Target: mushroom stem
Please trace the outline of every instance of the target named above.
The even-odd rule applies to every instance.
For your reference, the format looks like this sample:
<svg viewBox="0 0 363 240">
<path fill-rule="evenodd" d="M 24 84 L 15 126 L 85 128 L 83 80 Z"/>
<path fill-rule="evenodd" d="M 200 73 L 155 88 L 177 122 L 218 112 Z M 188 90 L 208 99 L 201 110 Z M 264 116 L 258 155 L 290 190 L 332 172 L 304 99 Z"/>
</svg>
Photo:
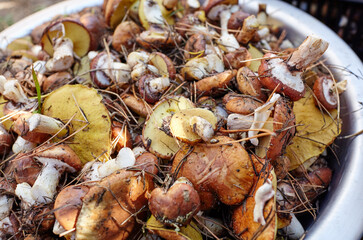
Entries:
<svg viewBox="0 0 363 240">
<path fill-rule="evenodd" d="M 253 14 L 245 19 L 244 20 L 242 30 L 238 33 L 237 38 L 238 42 L 242 43 L 243 44 L 247 44 L 253 37 L 259 26 L 259 22 Z"/>
<path fill-rule="evenodd" d="M 228 20 L 230 19 L 231 15 L 231 14 L 230 10 L 225 10 L 220 13 L 221 32 L 221 36 L 219 40 L 219 43 L 224 47 L 227 52 L 232 52 L 239 48 L 240 46 L 237 40 L 233 34 L 229 34 L 228 31 Z"/>
<path fill-rule="evenodd" d="M 14 79 L 10 80 L 7 80 L 4 76 L 0 75 L 0 93 L 6 98 L 16 103 L 25 103 L 29 102 L 29 100 L 26 95 L 24 91 L 18 81 Z"/>
<path fill-rule="evenodd" d="M 0 220 L 2 220 L 10 215 L 10 214 L 14 200 L 13 198 L 5 194 L 0 196 Z"/>
<path fill-rule="evenodd" d="M 63 172 L 67 169 L 71 172 L 75 172 L 76 170 L 74 168 L 63 162 L 55 159 L 49 158 L 37 157 L 36 159 L 43 164 L 43 168 L 41 172 L 37 178 L 31 190 L 32 195 L 35 200 L 40 203 L 47 203 L 53 200 L 53 198 L 56 192 L 56 188 L 59 182 L 60 177 Z"/>
<path fill-rule="evenodd" d="M 194 132 L 200 136 L 203 140 L 203 141 L 208 142 L 211 140 L 214 135 L 214 132 L 213 127 L 211 123 L 205 119 L 198 116 L 192 116 L 194 117 L 190 118 L 190 122 L 189 122 Z"/>
<path fill-rule="evenodd" d="M 73 54 L 73 44 L 71 40 L 67 38 L 59 38 L 55 40 L 55 42 L 53 58 L 49 60 L 46 64 L 46 68 L 50 71 L 64 71 L 68 69 L 72 66 L 74 61 Z"/>
<path fill-rule="evenodd" d="M 149 82 L 150 85 L 150 89 L 151 91 L 156 93 L 157 92 L 163 92 L 164 90 L 170 86 L 170 82 L 169 78 L 165 77 L 161 77 L 153 79 Z"/>
<path fill-rule="evenodd" d="M 26 140 L 20 136 L 18 136 L 16 140 L 12 146 L 12 151 L 16 154 L 21 153 L 19 152 L 25 153 L 23 152 L 28 152 L 34 149 L 37 145 L 36 143 L 31 142 L 27 140 Z"/>
<path fill-rule="evenodd" d="M 154 24 L 163 25 L 165 20 L 164 19 L 160 8 L 157 2 L 153 0 L 147 0 L 143 2 L 144 4 L 144 8 L 145 16 L 148 22 L 152 24 Z"/>
<path fill-rule="evenodd" d="M 327 50 L 329 43 L 318 37 L 311 35 L 310 34 L 298 48 L 297 50 L 293 52 L 290 58 L 287 63 L 290 67 L 294 67 L 299 70 L 304 70 L 318 60 L 324 53 Z"/>
<path fill-rule="evenodd" d="M 33 197 L 31 190 L 32 188 L 28 183 L 24 182 L 19 184 L 18 184 L 15 190 L 15 194 L 20 198 L 22 202 L 22 206 L 26 209 L 32 206 L 36 203 L 35 199 Z"/>
<path fill-rule="evenodd" d="M 283 229 L 285 231 L 286 235 L 288 235 L 290 239 L 301 239 L 303 236 L 305 232 L 304 228 L 303 227 L 299 221 L 292 212 L 291 214 L 290 212 L 291 218 L 291 222 L 287 227 Z"/>
<path fill-rule="evenodd" d="M 136 160 L 133 152 L 130 148 L 126 147 L 120 150 L 116 158 L 108 161 L 99 166 L 98 171 L 100 179 L 104 178 L 104 177 L 108 176 L 117 170 L 124 168 L 129 167 L 134 165 Z"/>
<path fill-rule="evenodd" d="M 62 122 L 51 117 L 46 116 L 41 114 L 33 114 L 33 115 L 29 117 L 26 121 L 28 123 L 30 132 L 37 132 L 51 134 L 51 135 L 55 134 L 59 132 L 58 136 L 63 136 L 67 134 L 67 130 Z"/>
<path fill-rule="evenodd" d="M 272 108 L 276 102 L 281 96 L 278 94 L 273 94 L 273 95 L 270 100 L 263 105 L 255 109 L 254 114 L 254 119 L 250 129 L 261 129 L 271 114 Z M 258 132 L 252 130 L 248 132 L 248 137 L 253 139 L 250 140 L 253 145 L 257 146 L 258 144 L 258 139 L 253 137 L 257 135 Z"/>
<path fill-rule="evenodd" d="M 254 222 L 257 222 L 264 226 L 266 223 L 263 215 L 263 211 L 265 203 L 274 196 L 275 192 L 272 187 L 272 183 L 268 178 L 267 180 L 262 186 L 257 189 L 255 196 L 255 205 L 253 214 L 254 218 Z"/>
</svg>

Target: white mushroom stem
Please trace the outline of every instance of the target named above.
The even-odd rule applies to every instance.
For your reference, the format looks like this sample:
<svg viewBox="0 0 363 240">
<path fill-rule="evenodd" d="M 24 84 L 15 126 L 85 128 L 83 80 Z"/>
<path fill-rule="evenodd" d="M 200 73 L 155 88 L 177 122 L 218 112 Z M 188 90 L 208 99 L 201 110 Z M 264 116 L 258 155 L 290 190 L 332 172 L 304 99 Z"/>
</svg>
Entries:
<svg viewBox="0 0 363 240">
<path fill-rule="evenodd" d="M 56 218 L 53 228 L 53 232 L 55 235 L 59 235 L 67 231 L 62 227 L 57 219 Z"/>
<path fill-rule="evenodd" d="M 90 161 L 85 164 L 82 170 L 82 174 L 85 173 L 86 173 L 83 178 L 85 182 L 86 181 L 97 181 L 101 179 L 99 175 L 98 169 L 102 164 L 102 162 L 98 161 Z"/>
<path fill-rule="evenodd" d="M 25 103 L 29 102 L 29 100 L 26 95 L 20 84 L 17 80 L 13 79 L 11 80 L 7 80 L 4 76 L 0 75 L 0 93 L 6 98 L 16 103 Z"/>
<path fill-rule="evenodd" d="M 65 163 L 56 159 L 49 158 L 37 157 L 36 159 L 43 164 L 43 167 L 33 186 L 31 190 L 33 198 L 40 203 L 47 203 L 53 201 L 53 198 L 56 192 L 57 187 L 61 176 L 64 171 L 75 172 L 76 170 L 72 167 Z"/>
<path fill-rule="evenodd" d="M 15 234 L 14 230 L 12 226 L 12 224 L 9 217 L 7 217 L 3 219 L 0 222 L 0 229 L 4 231 L 1 231 L 0 234 L 0 239 L 6 239 L 4 235 L 3 237 L 2 234 L 4 234 L 4 232 L 9 235 L 13 235 Z"/>
<path fill-rule="evenodd" d="M 295 239 L 293 240 L 301 239 L 303 236 L 305 232 L 304 228 L 303 227 L 299 221 L 292 212 L 291 214 L 290 212 L 291 218 L 292 216 L 291 221 L 289 225 L 283 229 L 285 232 L 288 237 L 289 235 L 289 239 Z"/>
<path fill-rule="evenodd" d="M 136 147 L 132 149 L 133 153 L 134 153 L 135 157 L 136 158 L 141 155 L 145 152 L 146 152 L 146 149 L 143 147 Z"/>
<path fill-rule="evenodd" d="M 227 128 L 231 130 L 250 129 L 254 119 L 254 117 L 250 115 L 246 115 L 238 114 L 233 113 L 228 116 L 227 123 Z"/>
<path fill-rule="evenodd" d="M 133 69 L 131 73 L 131 78 L 134 82 L 135 81 L 139 80 L 139 78 L 148 72 L 151 72 L 157 74 L 159 73 L 159 71 L 155 66 L 143 63 L 139 63 L 133 67 Z"/>
<path fill-rule="evenodd" d="M 205 119 L 198 116 L 195 116 L 191 117 L 189 122 L 191 127 L 192 127 L 193 131 L 203 139 L 203 141 L 208 142 L 211 140 L 214 135 L 214 131 L 213 127 L 211 123 Z"/>
<path fill-rule="evenodd" d="M 254 216 L 254 222 L 257 222 L 264 226 L 266 223 L 263 214 L 263 210 L 266 202 L 274 196 L 275 192 L 273 189 L 272 183 L 268 178 L 267 181 L 261 186 L 257 189 L 255 196 L 255 205 L 253 214 Z"/>
<path fill-rule="evenodd" d="M 255 33 L 258 29 L 259 27 L 259 23 L 255 16 L 253 14 L 245 19 L 244 20 L 242 28 L 242 30 L 238 33 L 237 38 L 238 41 L 243 44 L 247 44 L 253 37 Z"/>
<path fill-rule="evenodd" d="M 206 56 L 205 57 L 206 61 L 207 59 L 208 64 L 207 69 L 208 73 L 216 72 L 219 73 L 224 72 L 225 69 L 224 64 L 224 63 L 220 57 L 216 54 L 210 54 Z"/>
<path fill-rule="evenodd" d="M 220 106 L 216 106 L 213 110 L 214 113 L 217 118 L 217 122 L 224 121 L 222 122 L 227 122 L 228 114 L 226 110 L 222 107 Z"/>
<path fill-rule="evenodd" d="M 108 161 L 99 166 L 98 171 L 99 175 L 101 179 L 107 176 L 120 169 L 132 166 L 134 165 L 136 160 L 133 152 L 130 148 L 124 147 L 119 152 L 116 158 Z"/>
<path fill-rule="evenodd" d="M 34 62 L 33 67 L 35 72 L 39 74 L 44 74 L 46 71 L 46 61 L 42 61 L 38 60 L 39 61 Z"/>
<path fill-rule="evenodd" d="M 169 78 L 165 77 L 157 77 L 159 78 L 155 78 L 151 80 L 150 79 L 149 85 L 150 83 L 150 88 L 151 92 L 157 93 L 155 92 L 162 92 L 170 86 L 170 82 Z"/>
<path fill-rule="evenodd" d="M 335 84 L 337 88 L 338 92 L 338 94 L 340 94 L 346 91 L 347 87 L 347 81 L 346 79 L 344 80 L 339 82 Z"/>
<path fill-rule="evenodd" d="M 26 209 L 32 206 L 36 203 L 35 199 L 33 197 L 31 189 L 33 188 L 27 183 L 25 182 L 18 184 L 15 190 L 15 194 L 21 199 L 22 206 Z"/>
<path fill-rule="evenodd" d="M 197 0 L 187 0 L 187 5 L 192 8 L 196 9 L 200 7 L 200 2 Z"/>
<path fill-rule="evenodd" d="M 55 40 L 55 41 L 53 58 L 49 60 L 46 64 L 46 68 L 50 71 L 61 71 L 69 69 L 73 64 L 74 60 L 73 55 L 73 44 L 71 40 L 67 38 L 59 38 Z"/>
<path fill-rule="evenodd" d="M 0 220 L 2 220 L 7 217 L 8 217 L 11 211 L 14 200 L 14 198 L 9 196 L 5 194 L 4 194 L 0 196 Z"/>
<path fill-rule="evenodd" d="M 220 44 L 225 48 L 226 52 L 232 52 L 239 48 L 240 46 L 237 40 L 233 34 L 229 34 L 228 31 L 228 20 L 229 20 L 231 16 L 231 12 L 229 10 L 225 10 L 220 13 L 221 31 L 221 36 L 219 40 L 219 44 Z"/>
<path fill-rule="evenodd" d="M 290 67 L 294 67 L 297 69 L 301 70 L 305 69 L 310 66 L 320 58 L 324 53 L 327 50 L 329 43 L 322 39 L 312 35 L 309 35 L 304 41 L 298 48 L 297 50 L 293 52 L 290 58 L 287 63 Z"/>
<path fill-rule="evenodd" d="M 12 146 L 12 151 L 16 154 L 21 153 L 28 152 L 34 149 L 37 145 L 37 144 L 26 140 L 20 136 L 18 136 L 16 140 Z"/>
<path fill-rule="evenodd" d="M 59 132 L 58 136 L 63 136 L 67 133 L 67 129 L 65 127 L 64 129 L 64 124 L 60 121 L 48 116 L 40 114 L 32 114 L 26 121 L 26 122 L 29 126 L 29 131 L 31 132 L 35 132 L 51 134 L 52 135 L 58 132 Z"/>
<path fill-rule="evenodd" d="M 147 1 L 143 1 L 144 5 L 144 13 L 147 21 L 150 23 L 161 25 L 163 25 L 165 20 L 164 19 L 160 8 L 157 2 L 153 0 L 145 0 Z"/>
<path fill-rule="evenodd" d="M 254 114 L 254 119 L 250 129 L 261 129 L 269 117 L 271 113 L 273 107 L 276 102 L 281 96 L 277 94 L 274 93 L 270 100 L 263 105 L 255 109 Z M 257 146 L 258 144 L 258 139 L 253 137 L 259 133 L 256 131 L 249 131 L 248 133 L 248 137 L 253 138 L 249 140 L 253 145 Z"/>
<path fill-rule="evenodd" d="M 130 53 L 127 58 L 127 63 L 130 67 L 132 70 L 137 64 L 142 63 L 147 63 L 149 61 L 150 53 L 143 51 L 135 51 Z"/>
<path fill-rule="evenodd" d="M 131 69 L 128 64 L 117 62 L 113 62 L 112 67 L 112 74 L 117 84 L 123 84 L 128 83 L 131 78 Z"/>
</svg>

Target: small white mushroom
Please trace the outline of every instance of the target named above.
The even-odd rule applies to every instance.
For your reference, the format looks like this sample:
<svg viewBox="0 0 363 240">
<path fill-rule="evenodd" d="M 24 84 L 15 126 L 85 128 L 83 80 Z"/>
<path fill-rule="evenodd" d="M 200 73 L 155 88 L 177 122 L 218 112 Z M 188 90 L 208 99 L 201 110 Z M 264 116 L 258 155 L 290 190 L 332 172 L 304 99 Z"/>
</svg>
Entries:
<svg viewBox="0 0 363 240">
<path fill-rule="evenodd" d="M 194 116 L 192 117 L 191 117 L 189 122 L 194 132 L 200 136 L 205 142 L 209 142 L 212 138 L 214 135 L 214 130 L 212 124 L 205 119 L 198 116 Z"/>
<path fill-rule="evenodd" d="M 253 214 L 254 218 L 254 222 L 257 222 L 264 226 L 266 223 L 263 214 L 263 210 L 266 202 L 274 196 L 275 192 L 273 189 L 272 183 L 268 178 L 267 181 L 261 186 L 257 189 L 255 196 L 255 205 Z"/>
</svg>

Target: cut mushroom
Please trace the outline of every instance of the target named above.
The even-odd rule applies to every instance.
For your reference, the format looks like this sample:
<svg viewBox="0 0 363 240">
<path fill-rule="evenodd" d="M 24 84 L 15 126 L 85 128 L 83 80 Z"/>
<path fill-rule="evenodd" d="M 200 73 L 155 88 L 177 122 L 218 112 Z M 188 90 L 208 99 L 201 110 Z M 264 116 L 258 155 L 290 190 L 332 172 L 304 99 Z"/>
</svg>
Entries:
<svg viewBox="0 0 363 240">
<path fill-rule="evenodd" d="M 59 39 L 56 39 L 53 47 L 54 51 L 53 56 L 46 64 L 46 67 L 48 71 L 55 72 L 60 71 L 64 71 L 68 69 L 72 66 L 74 62 L 73 53 L 73 44 L 71 40 L 69 39 L 57 38 Z"/>
<path fill-rule="evenodd" d="M 58 145 L 52 148 L 38 150 L 42 152 L 37 153 L 35 158 L 39 162 L 43 164 L 43 168 L 35 181 L 32 187 L 26 183 L 18 184 L 16 191 L 17 196 L 22 199 L 28 204 L 28 207 L 36 203 L 48 203 L 52 201 L 54 196 L 61 176 L 63 172 L 68 171 L 73 173 L 80 169 L 81 164 L 80 160 L 74 152 L 67 146 Z"/>
<path fill-rule="evenodd" d="M 91 36 L 86 27 L 82 24 L 74 20 L 68 19 L 60 19 L 48 25 L 45 29 L 41 38 L 41 43 L 43 50 L 47 52 L 50 56 L 54 56 L 54 51 L 55 51 L 54 47 L 56 42 L 62 42 L 62 38 L 65 39 L 69 39 L 73 46 L 73 51 L 78 57 L 82 57 L 88 53 L 91 43 Z"/>
<path fill-rule="evenodd" d="M 335 92 L 334 84 L 335 86 L 334 80 L 329 77 L 325 76 L 322 76 L 317 79 L 316 80 L 314 84 L 313 91 L 319 103 L 320 103 L 328 110 L 336 109 L 338 101 L 337 98 L 338 98 L 336 90 Z"/>
<path fill-rule="evenodd" d="M 179 111 L 172 116 L 169 127 L 172 135 L 179 140 L 193 145 L 202 140 L 208 142 L 214 136 L 214 132 L 217 126 L 217 119 L 215 115 L 210 111 L 205 109 L 197 108 L 192 108 Z"/>
</svg>

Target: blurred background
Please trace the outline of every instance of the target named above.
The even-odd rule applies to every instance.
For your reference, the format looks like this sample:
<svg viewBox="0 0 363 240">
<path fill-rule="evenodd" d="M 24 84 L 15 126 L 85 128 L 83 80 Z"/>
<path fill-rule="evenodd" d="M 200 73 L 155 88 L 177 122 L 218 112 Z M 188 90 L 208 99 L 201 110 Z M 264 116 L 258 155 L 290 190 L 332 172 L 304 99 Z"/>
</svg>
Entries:
<svg viewBox="0 0 363 240">
<path fill-rule="evenodd" d="M 347 42 L 363 61 L 363 0 L 287 0 L 283 0 L 307 12 L 323 22 L 328 26 Z M 62 0 L 0 0 L 0 31 L 28 15 L 61 1 Z"/>
</svg>

